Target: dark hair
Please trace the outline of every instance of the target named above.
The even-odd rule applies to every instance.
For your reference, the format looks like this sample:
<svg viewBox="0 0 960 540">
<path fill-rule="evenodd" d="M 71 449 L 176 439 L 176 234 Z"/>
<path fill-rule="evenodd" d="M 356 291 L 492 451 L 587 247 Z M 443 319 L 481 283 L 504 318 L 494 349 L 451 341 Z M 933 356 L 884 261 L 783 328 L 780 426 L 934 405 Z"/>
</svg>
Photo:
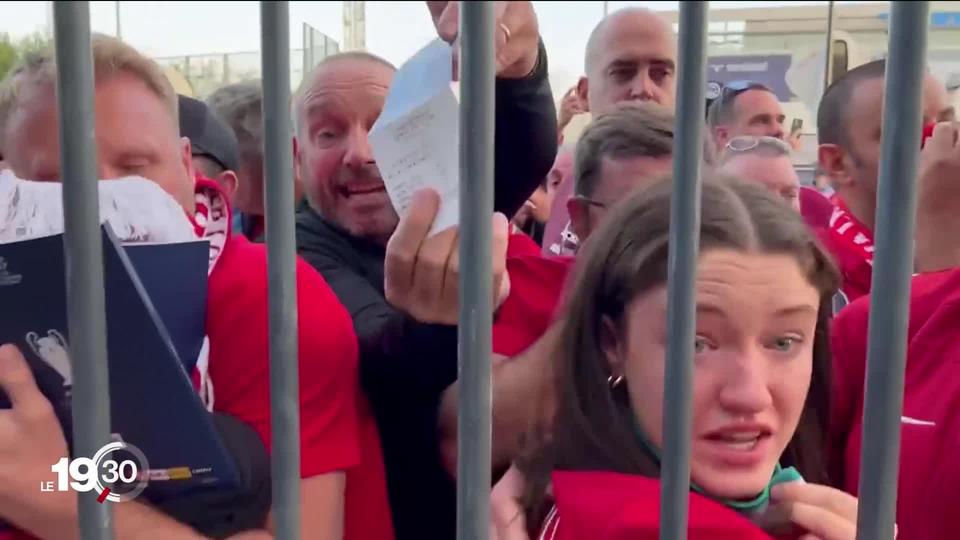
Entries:
<svg viewBox="0 0 960 540">
<path fill-rule="evenodd" d="M 646 102 L 619 104 L 609 112 L 599 116 L 586 127 L 576 144 L 574 167 L 574 190 L 577 195 L 588 197 L 594 193 L 600 174 L 603 158 L 655 157 L 666 157 L 672 155 L 674 114 L 669 110 L 654 103 Z"/>
<path fill-rule="evenodd" d="M 751 90 L 757 90 L 766 92 L 775 95 L 771 89 L 762 83 L 751 81 L 744 80 L 732 82 L 722 88 L 718 97 L 711 102 L 706 112 L 707 126 L 714 127 L 730 123 L 735 120 L 736 103 L 739 97 L 744 93 Z"/>
<path fill-rule="evenodd" d="M 817 120 L 818 140 L 819 144 L 834 144 L 845 148 L 849 145 L 846 120 L 852 96 L 857 87 L 864 81 L 884 77 L 885 73 L 885 60 L 875 60 L 852 69 L 830 85 L 820 100 L 817 113 Z"/>
<path fill-rule="evenodd" d="M 616 206 L 578 256 L 572 290 L 564 308 L 566 313 L 555 353 L 557 405 L 551 430 L 533 434 L 533 447 L 516 463 L 527 479 L 526 505 L 531 526 L 539 525 L 549 505 L 545 492 L 552 470 L 601 470 L 655 477 L 659 475 L 658 466 L 637 436 L 625 384 L 611 389 L 607 379 L 612 375 L 601 345 L 605 319 L 622 326 L 626 307 L 634 297 L 667 282 L 671 185 L 667 179 L 635 193 Z M 807 481 L 821 483 L 828 481 L 823 451 L 829 411 L 829 358 L 828 326 L 831 313 L 831 299 L 839 284 L 840 274 L 799 215 L 760 186 L 727 179 L 704 182 L 702 187 L 700 251 L 723 248 L 794 255 L 809 282 L 820 291 L 820 305 L 813 346 L 813 366 L 811 383 L 799 424 L 780 461 L 784 466 L 796 466 Z"/>
</svg>

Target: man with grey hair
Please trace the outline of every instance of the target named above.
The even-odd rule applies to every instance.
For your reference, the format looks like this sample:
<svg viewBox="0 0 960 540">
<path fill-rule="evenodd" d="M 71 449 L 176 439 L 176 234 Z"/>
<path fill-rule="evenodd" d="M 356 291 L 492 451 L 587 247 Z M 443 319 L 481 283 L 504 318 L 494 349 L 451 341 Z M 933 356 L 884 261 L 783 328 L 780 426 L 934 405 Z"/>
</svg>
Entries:
<svg viewBox="0 0 960 540">
<path fill-rule="evenodd" d="M 654 103 L 621 103 L 608 113 L 597 117 L 583 132 L 575 150 L 574 175 L 574 195 L 567 204 L 573 231 L 581 241 L 596 229 L 608 208 L 630 191 L 645 184 L 652 179 L 669 173 L 672 163 L 673 131 L 673 113 Z"/>
<path fill-rule="evenodd" d="M 784 141 L 773 137 L 748 135 L 732 138 L 721 151 L 719 162 L 719 171 L 726 174 L 743 180 L 756 182 L 783 198 L 789 205 L 799 212 L 801 208 L 799 196 L 800 190 L 800 181 L 791 159 L 791 149 Z"/>
<path fill-rule="evenodd" d="M 297 214 L 297 252 L 323 275 L 353 319 L 359 350 L 360 383 L 379 426 L 396 539 L 453 538 L 456 528 L 455 484 L 441 464 L 438 448 L 437 415 L 441 392 L 457 379 L 459 237 L 457 226 L 428 235 L 439 205 L 437 193 L 419 192 L 401 217 L 393 207 L 369 143 L 369 130 L 381 113 L 396 70 L 388 61 L 368 53 L 350 52 L 326 58 L 306 76 L 292 103 L 296 129 L 293 142 L 295 175 L 301 180 L 307 202 Z M 497 2 L 494 167 L 494 209 L 503 215 L 493 216 L 491 261 L 494 276 L 503 276 L 508 226 L 506 215 L 514 215 L 549 171 L 557 149 L 556 111 L 548 78 L 547 57 L 531 1 Z M 460 2 L 426 2 L 439 38 L 458 45 Z M 505 297 L 502 281 L 492 288 Z"/>
<path fill-rule="evenodd" d="M 234 230 L 240 232 L 253 241 L 262 241 L 264 232 L 263 144 L 261 111 L 262 105 L 262 86 L 260 80 L 230 84 L 219 88 L 205 100 L 215 114 L 230 126 L 236 137 L 239 149 L 239 166 L 236 172 L 238 182 L 236 192 L 232 200 L 235 211 Z"/>
</svg>

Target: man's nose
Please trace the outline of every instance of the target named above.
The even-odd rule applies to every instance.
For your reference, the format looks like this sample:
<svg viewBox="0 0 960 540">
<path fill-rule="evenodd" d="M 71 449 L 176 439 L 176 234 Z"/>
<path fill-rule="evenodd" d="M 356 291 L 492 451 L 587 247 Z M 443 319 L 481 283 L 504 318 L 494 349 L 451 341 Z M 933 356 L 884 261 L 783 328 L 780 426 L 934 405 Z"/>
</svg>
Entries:
<svg viewBox="0 0 960 540">
<path fill-rule="evenodd" d="M 351 129 L 347 142 L 347 148 L 344 157 L 344 164 L 350 166 L 359 167 L 374 163 L 371 146 L 369 142 L 369 132 L 366 128 L 360 126 Z"/>
<path fill-rule="evenodd" d="M 656 101 L 657 87 L 655 83 L 650 77 L 648 69 L 640 69 L 631 83 L 631 99 L 643 101 Z"/>
</svg>

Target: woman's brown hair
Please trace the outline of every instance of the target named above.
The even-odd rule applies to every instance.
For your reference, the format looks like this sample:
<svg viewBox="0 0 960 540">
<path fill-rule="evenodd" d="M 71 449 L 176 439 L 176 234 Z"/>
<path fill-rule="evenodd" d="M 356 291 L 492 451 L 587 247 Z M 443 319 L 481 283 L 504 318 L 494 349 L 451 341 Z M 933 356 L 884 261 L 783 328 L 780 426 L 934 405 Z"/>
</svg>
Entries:
<svg viewBox="0 0 960 540">
<path fill-rule="evenodd" d="M 532 450 L 517 463 L 527 479 L 527 493 L 524 501 L 532 527 L 540 523 L 548 507 L 546 490 L 552 470 L 609 471 L 653 477 L 659 476 L 658 465 L 637 436 L 625 384 L 611 389 L 607 379 L 612 375 L 602 347 L 603 320 L 610 320 L 623 332 L 625 307 L 637 296 L 667 282 L 671 185 L 666 179 L 630 196 L 612 209 L 605 223 L 593 234 L 578 255 L 572 288 L 564 308 L 565 317 L 555 357 L 557 400 L 556 414 L 549 432 L 534 434 Z M 814 340 L 812 380 L 799 424 L 781 459 L 783 466 L 795 466 L 808 482 L 828 483 L 823 451 L 829 408 L 829 352 L 828 331 L 832 297 L 839 285 L 839 273 L 800 216 L 780 199 L 759 186 L 725 179 L 705 181 L 702 186 L 700 237 L 700 252 L 721 248 L 768 254 L 784 254 L 794 256 L 810 283 L 820 291 L 821 299 Z"/>
</svg>

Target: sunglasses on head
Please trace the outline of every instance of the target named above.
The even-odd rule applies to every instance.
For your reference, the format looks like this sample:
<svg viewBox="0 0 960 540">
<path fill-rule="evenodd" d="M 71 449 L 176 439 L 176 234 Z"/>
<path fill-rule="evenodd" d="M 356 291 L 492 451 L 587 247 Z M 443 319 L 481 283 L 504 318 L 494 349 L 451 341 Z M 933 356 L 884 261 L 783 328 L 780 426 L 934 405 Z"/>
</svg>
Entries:
<svg viewBox="0 0 960 540">
<path fill-rule="evenodd" d="M 721 102 L 725 104 L 735 98 L 740 94 L 748 90 L 759 89 L 767 91 L 772 93 L 772 90 L 764 84 L 758 82 L 746 80 L 737 80 L 724 84 L 718 98 Z"/>
</svg>

